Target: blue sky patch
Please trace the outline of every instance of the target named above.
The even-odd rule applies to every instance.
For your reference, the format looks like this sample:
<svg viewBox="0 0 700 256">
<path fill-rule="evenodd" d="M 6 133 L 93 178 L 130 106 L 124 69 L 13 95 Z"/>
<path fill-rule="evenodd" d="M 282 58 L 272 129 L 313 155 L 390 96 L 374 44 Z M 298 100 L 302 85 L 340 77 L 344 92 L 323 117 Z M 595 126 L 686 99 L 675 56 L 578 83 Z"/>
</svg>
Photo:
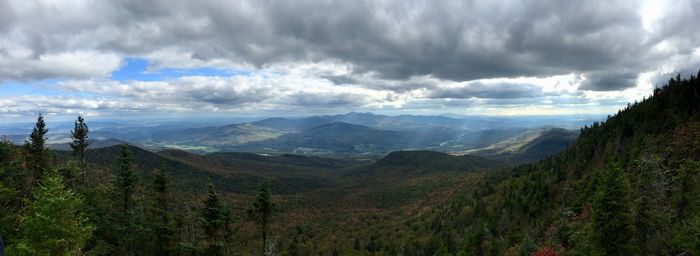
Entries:
<svg viewBox="0 0 700 256">
<path fill-rule="evenodd" d="M 203 68 L 183 69 L 169 68 L 151 71 L 147 70 L 149 65 L 147 60 L 139 58 L 126 58 L 126 64 L 122 68 L 111 73 L 111 79 L 117 81 L 160 81 L 189 76 L 225 77 L 238 76 L 250 76 L 252 72 L 240 70 L 229 70 L 205 67 Z"/>
<path fill-rule="evenodd" d="M 10 81 L 2 82 L 0 84 L 0 96 L 23 96 L 30 95 L 53 96 L 59 95 L 62 93 L 60 91 L 51 87 L 45 85 L 49 85 L 56 84 L 64 79 L 47 79 L 32 83 L 14 82 Z"/>
</svg>

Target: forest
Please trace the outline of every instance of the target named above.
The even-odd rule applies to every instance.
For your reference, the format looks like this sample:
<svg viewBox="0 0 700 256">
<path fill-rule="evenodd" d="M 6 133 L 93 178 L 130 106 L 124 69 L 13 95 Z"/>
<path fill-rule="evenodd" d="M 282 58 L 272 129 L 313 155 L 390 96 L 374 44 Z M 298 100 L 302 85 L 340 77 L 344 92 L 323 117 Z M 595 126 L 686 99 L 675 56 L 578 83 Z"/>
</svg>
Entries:
<svg viewBox="0 0 700 256">
<path fill-rule="evenodd" d="M 24 145 L 16 145 L 6 139 L 0 142 L 0 229 L 5 255 L 700 255 L 700 74 L 688 78 L 674 77 L 642 101 L 631 104 L 606 120 L 581 128 L 579 137 L 563 151 L 530 164 L 513 166 L 477 156 L 455 156 L 429 151 L 396 151 L 378 160 L 312 157 L 289 155 L 271 156 L 237 153 L 192 154 L 180 151 L 151 152 L 129 145 L 90 149 L 88 122 L 81 116 L 76 118 L 69 152 L 47 149 L 45 116 L 39 115 Z"/>
</svg>

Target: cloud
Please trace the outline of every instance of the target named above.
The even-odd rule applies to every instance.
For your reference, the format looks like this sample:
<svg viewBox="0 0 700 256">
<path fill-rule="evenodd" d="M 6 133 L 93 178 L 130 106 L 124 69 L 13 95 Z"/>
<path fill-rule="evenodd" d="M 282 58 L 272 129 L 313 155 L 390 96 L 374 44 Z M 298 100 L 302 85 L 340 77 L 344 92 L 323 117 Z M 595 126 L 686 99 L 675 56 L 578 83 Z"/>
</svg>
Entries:
<svg viewBox="0 0 700 256">
<path fill-rule="evenodd" d="M 58 88 L 66 92 L 77 92 L 88 93 L 90 97 L 111 97 L 123 101 L 139 103 L 144 106 L 152 105 L 155 110 L 185 111 L 190 110 L 214 109 L 224 111 L 246 109 L 284 108 L 288 109 L 301 108 L 317 109 L 322 108 L 361 107 L 374 104 L 385 104 L 397 100 L 389 96 L 390 92 L 375 91 L 353 86 L 339 88 L 326 80 L 300 76 L 288 76 L 249 75 L 249 76 L 215 77 L 205 76 L 186 76 L 164 81 L 114 81 L 72 80 L 58 82 Z M 85 97 L 83 94 L 76 97 Z"/>
<path fill-rule="evenodd" d="M 289 96 L 292 100 L 290 102 L 298 106 L 313 107 L 337 107 L 358 106 L 362 106 L 370 101 L 365 94 L 344 92 L 340 93 L 326 92 L 299 92 Z"/>
<path fill-rule="evenodd" d="M 495 99 L 509 99 L 539 97 L 544 95 L 541 87 L 529 84 L 507 83 L 486 84 L 481 82 L 476 82 L 459 85 L 455 87 L 445 87 L 431 91 L 428 97 L 433 98 L 472 98 Z"/>
<path fill-rule="evenodd" d="M 260 102 L 270 97 L 273 88 L 264 85 L 252 84 L 255 80 L 242 78 L 202 77 L 197 76 L 193 77 L 182 77 L 177 79 L 165 81 L 131 81 L 125 82 L 81 80 L 73 80 L 59 83 L 62 89 L 68 91 L 88 92 L 103 96 L 112 96 L 140 102 L 152 102 L 162 104 L 179 104 L 182 108 L 189 105 L 208 104 L 226 106 L 237 106 L 243 104 Z"/>
<path fill-rule="evenodd" d="M 557 3 L 536 0 L 521 2 L 445 1 L 314 1 L 306 0 L 290 2 L 244 0 L 235 2 L 203 1 L 170 1 L 166 3 L 151 1 L 76 2 L 56 4 L 40 1 L 34 5 L 11 2 L 17 14 L 14 19 L 12 38 L 32 47 L 33 54 L 56 49 L 64 50 L 89 49 L 131 55 L 149 55 L 163 48 L 182 54 L 188 62 L 228 62 L 263 67 L 283 62 L 314 62 L 332 59 L 352 65 L 353 73 L 373 72 L 386 79 L 405 79 L 412 76 L 428 76 L 455 81 L 500 77 L 547 76 L 569 73 L 593 73 L 612 68 L 643 70 L 663 56 L 648 54 L 650 48 L 667 38 L 673 38 L 675 45 L 685 49 L 697 45 L 697 27 L 685 25 L 699 19 L 689 11 L 698 1 L 686 1 L 678 5 L 687 7 L 680 17 L 665 15 L 660 19 L 658 32 L 651 33 L 645 29 L 639 1 L 578 1 L 574 3 Z M 47 20 L 48 26 L 38 26 L 35 20 Z M 154 63 L 169 61 L 153 59 Z"/>
<path fill-rule="evenodd" d="M 53 114 L 66 114 L 75 113 L 79 111 L 92 110 L 105 110 L 110 111 L 116 109 L 123 111 L 137 111 L 147 109 L 152 107 L 118 100 L 103 99 L 85 99 L 70 97 L 40 96 L 17 96 L 15 97 L 7 97 L 0 99 L 0 113 L 7 114 L 16 114 L 28 116 L 34 115 L 38 113 Z"/>
<path fill-rule="evenodd" d="M 579 89 L 587 90 L 606 91 L 614 91 L 632 87 L 636 86 L 637 73 L 621 72 L 604 72 L 602 73 L 595 73 L 587 75 L 584 80 L 580 83 Z"/>
<path fill-rule="evenodd" d="M 33 84 L 40 80 L 61 78 L 62 97 L 89 101 L 102 99 L 163 111 L 205 110 L 310 109 L 373 109 L 423 107 L 437 110 L 454 106 L 490 108 L 503 105 L 556 106 L 563 104 L 594 105 L 597 100 L 586 96 L 596 92 L 607 93 L 616 99 L 632 99 L 614 92 L 624 91 L 643 96 L 652 88 L 649 84 L 676 72 L 697 69 L 700 49 L 700 29 L 699 0 L 664 1 L 648 0 L 579 1 L 562 3 L 540 0 L 512 1 L 443 1 L 395 0 L 377 1 L 301 0 L 292 2 L 244 0 L 229 2 L 211 0 L 193 1 L 180 0 L 166 1 L 26 1 L 0 1 L 0 81 L 16 81 Z M 109 75 L 133 58 L 146 60 L 149 71 L 207 68 L 244 71 L 251 76 L 214 77 L 186 76 L 158 81 L 111 81 Z M 114 109 L 130 109 L 114 103 Z M 556 77 L 570 76 L 566 82 Z"/>
<path fill-rule="evenodd" d="M 15 80 L 34 80 L 53 79 L 66 77 L 77 78 L 88 78 L 93 77 L 106 76 L 119 67 L 121 61 L 120 58 L 112 54 L 106 54 L 88 51 L 53 53 L 49 53 L 36 56 L 18 54 L 22 50 L 16 50 L 11 54 L 0 52 L 0 81 Z"/>
</svg>

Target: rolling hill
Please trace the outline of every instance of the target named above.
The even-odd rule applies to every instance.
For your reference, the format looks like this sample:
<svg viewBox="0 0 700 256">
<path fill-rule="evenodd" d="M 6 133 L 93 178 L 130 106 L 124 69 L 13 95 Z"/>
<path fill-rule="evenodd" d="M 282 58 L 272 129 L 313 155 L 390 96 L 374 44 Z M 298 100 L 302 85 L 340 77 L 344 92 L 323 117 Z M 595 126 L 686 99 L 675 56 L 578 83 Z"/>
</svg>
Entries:
<svg viewBox="0 0 700 256">
<path fill-rule="evenodd" d="M 523 163 L 532 162 L 558 153 L 563 150 L 577 138 L 579 134 L 578 132 L 559 128 L 539 128 L 537 129 L 531 129 L 515 136 L 509 137 L 503 140 L 485 147 L 466 151 L 464 153 L 472 155 L 483 156 L 493 159 L 497 159 L 514 163 Z"/>
</svg>

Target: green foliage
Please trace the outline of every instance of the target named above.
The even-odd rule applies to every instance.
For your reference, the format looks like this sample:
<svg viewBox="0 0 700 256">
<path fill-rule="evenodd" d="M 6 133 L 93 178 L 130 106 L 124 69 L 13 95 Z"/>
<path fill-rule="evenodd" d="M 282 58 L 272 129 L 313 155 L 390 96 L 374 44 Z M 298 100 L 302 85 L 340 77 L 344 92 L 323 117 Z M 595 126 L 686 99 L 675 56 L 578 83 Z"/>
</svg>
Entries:
<svg viewBox="0 0 700 256">
<path fill-rule="evenodd" d="M 631 190 L 626 175 L 619 166 L 614 163 L 602 173 L 602 177 L 599 180 L 598 189 L 593 200 L 592 213 L 592 223 L 594 232 L 593 237 L 593 243 L 599 247 L 604 255 L 627 255 L 631 254 L 631 241 L 633 233 L 630 198 Z"/>
<path fill-rule="evenodd" d="M 671 204 L 676 211 L 674 215 L 671 219 L 673 224 L 672 228 L 673 232 L 673 236 L 668 242 L 671 249 L 678 254 L 685 252 L 691 255 L 700 254 L 700 225 L 700 162 L 696 161 L 690 161 L 682 164 L 678 170 L 677 176 L 677 182 L 673 188 L 671 199 Z"/>
<path fill-rule="evenodd" d="M 19 149 L 13 145 L 8 141 L 4 139 L 0 141 L 0 233 L 8 243 L 13 241 L 7 239 L 12 239 L 17 231 L 18 219 L 17 213 L 21 207 L 23 202 L 20 193 L 25 185 L 26 173 L 22 167 Z"/>
<path fill-rule="evenodd" d="M 90 224 L 82 211 L 83 203 L 82 197 L 66 187 L 60 177 L 56 175 L 48 175 L 34 193 L 34 201 L 29 205 L 26 215 L 22 217 L 20 222 L 21 236 L 16 249 L 23 254 L 32 255 L 82 255 L 81 251 L 94 228 Z"/>
</svg>

